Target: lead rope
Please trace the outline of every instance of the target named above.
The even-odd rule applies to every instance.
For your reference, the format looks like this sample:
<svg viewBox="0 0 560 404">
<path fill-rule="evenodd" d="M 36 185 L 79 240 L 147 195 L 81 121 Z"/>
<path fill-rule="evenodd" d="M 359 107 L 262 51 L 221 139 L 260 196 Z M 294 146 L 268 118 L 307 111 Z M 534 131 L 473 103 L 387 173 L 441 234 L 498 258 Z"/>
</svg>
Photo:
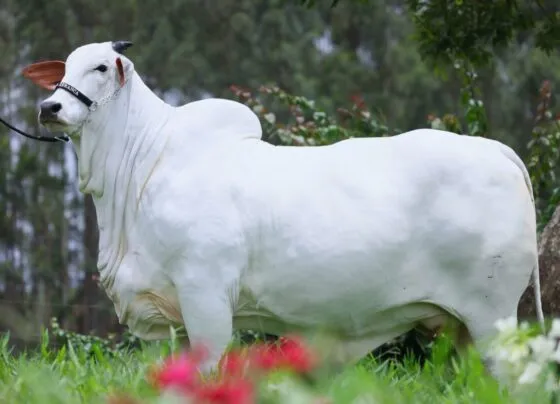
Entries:
<svg viewBox="0 0 560 404">
<path fill-rule="evenodd" d="M 10 129 L 19 134 L 28 138 L 39 141 L 50 142 L 56 142 L 60 141 L 65 142 L 69 142 L 69 137 L 65 135 L 50 137 L 52 136 L 32 135 L 27 133 L 15 127 L 0 117 L 0 122 Z"/>
</svg>

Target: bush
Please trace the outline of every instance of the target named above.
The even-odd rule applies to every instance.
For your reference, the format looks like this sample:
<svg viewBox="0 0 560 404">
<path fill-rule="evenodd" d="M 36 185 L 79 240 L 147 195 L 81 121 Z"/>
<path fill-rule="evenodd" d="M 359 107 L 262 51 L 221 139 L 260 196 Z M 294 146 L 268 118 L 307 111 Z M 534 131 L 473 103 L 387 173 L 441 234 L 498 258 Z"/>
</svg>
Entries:
<svg viewBox="0 0 560 404">
<path fill-rule="evenodd" d="M 43 344 L 47 344 L 43 348 L 46 352 L 46 346 L 52 344 L 58 347 L 65 347 L 70 346 L 78 348 L 87 355 L 93 357 L 99 353 L 109 356 L 115 356 L 132 351 L 141 347 L 141 340 L 134 336 L 128 331 L 124 333 L 117 339 L 115 335 L 110 335 L 105 338 L 98 337 L 93 335 L 86 335 L 67 330 L 61 328 L 56 318 L 51 319 L 50 330 L 44 333 Z"/>
</svg>

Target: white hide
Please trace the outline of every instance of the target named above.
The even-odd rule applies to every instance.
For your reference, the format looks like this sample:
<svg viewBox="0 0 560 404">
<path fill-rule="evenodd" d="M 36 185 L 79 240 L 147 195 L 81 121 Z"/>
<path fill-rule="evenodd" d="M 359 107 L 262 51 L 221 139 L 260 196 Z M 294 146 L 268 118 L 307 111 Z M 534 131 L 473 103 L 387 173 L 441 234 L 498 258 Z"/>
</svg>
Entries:
<svg viewBox="0 0 560 404">
<path fill-rule="evenodd" d="M 262 141 L 259 119 L 246 106 L 229 100 L 207 99 L 176 108 L 165 104 L 148 89 L 133 68 L 129 70 L 126 84 L 116 98 L 90 115 L 79 132 L 70 133 L 79 157 L 80 191 L 93 194 L 100 230 L 99 268 L 103 286 L 114 303 L 119 319 L 142 339 L 167 338 L 170 324 L 185 324 L 191 343 L 206 343 L 212 353 L 205 369 L 212 369 L 230 340 L 233 326 L 275 333 L 312 330 L 325 331 L 336 337 L 354 359 L 411 328 L 450 316 L 465 324 L 476 344 L 492 334 L 495 320 L 516 314 L 517 304 L 537 263 L 535 211 L 528 176 L 522 163 L 510 148 L 496 141 L 424 129 L 388 138 L 353 139 L 322 147 L 276 147 Z M 81 67 L 117 57 L 109 43 L 87 45 L 74 52 L 65 80 L 92 98 L 108 95 L 82 91 L 92 84 L 80 81 Z M 64 109 L 78 108 L 79 100 L 58 89 L 50 98 L 62 102 Z"/>
</svg>

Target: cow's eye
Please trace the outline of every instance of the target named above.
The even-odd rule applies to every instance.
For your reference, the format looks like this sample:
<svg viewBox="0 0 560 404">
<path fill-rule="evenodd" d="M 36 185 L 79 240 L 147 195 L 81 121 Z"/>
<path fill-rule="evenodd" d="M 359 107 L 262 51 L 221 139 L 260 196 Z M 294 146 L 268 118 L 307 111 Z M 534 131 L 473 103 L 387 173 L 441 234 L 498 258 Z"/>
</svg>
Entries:
<svg viewBox="0 0 560 404">
<path fill-rule="evenodd" d="M 102 64 L 98 66 L 93 70 L 96 70 L 102 72 L 106 72 L 107 70 L 107 66 L 103 64 Z"/>
</svg>

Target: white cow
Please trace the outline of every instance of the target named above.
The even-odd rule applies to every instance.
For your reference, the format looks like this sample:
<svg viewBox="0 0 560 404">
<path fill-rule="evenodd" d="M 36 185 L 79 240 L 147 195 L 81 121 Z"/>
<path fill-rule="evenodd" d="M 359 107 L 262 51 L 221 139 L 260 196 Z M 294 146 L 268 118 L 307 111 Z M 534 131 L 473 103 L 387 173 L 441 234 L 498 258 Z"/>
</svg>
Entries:
<svg viewBox="0 0 560 404">
<path fill-rule="evenodd" d="M 536 217 L 530 181 L 525 166 L 512 149 L 496 141 L 423 128 L 389 138 L 359 138 L 319 147 L 275 147 L 261 140 L 261 126 L 256 115 L 246 106 L 230 100 L 208 99 L 173 108 L 150 91 L 135 70 L 133 62 L 121 53 L 131 44 L 121 41 L 83 45 L 71 53 L 65 62 L 51 61 L 30 65 L 23 73 L 40 86 L 56 91 L 42 103 L 39 121 L 51 131 L 68 133 L 78 155 L 80 191 L 94 196 L 100 234 L 98 266 L 103 287 L 113 302 L 120 321 L 139 337 L 149 340 L 168 337 L 170 324 L 185 325 L 191 343 L 205 343 L 211 353 L 202 370 L 213 369 L 231 339 L 233 328 L 257 329 L 273 334 L 320 329 L 338 340 L 348 358 L 357 359 L 383 343 L 416 327 L 437 328 L 450 321 L 460 325 L 463 337 L 479 346 L 492 333 L 497 319 L 516 315 L 518 301 L 535 273 L 537 310 L 542 324 L 537 254 Z"/>
</svg>

